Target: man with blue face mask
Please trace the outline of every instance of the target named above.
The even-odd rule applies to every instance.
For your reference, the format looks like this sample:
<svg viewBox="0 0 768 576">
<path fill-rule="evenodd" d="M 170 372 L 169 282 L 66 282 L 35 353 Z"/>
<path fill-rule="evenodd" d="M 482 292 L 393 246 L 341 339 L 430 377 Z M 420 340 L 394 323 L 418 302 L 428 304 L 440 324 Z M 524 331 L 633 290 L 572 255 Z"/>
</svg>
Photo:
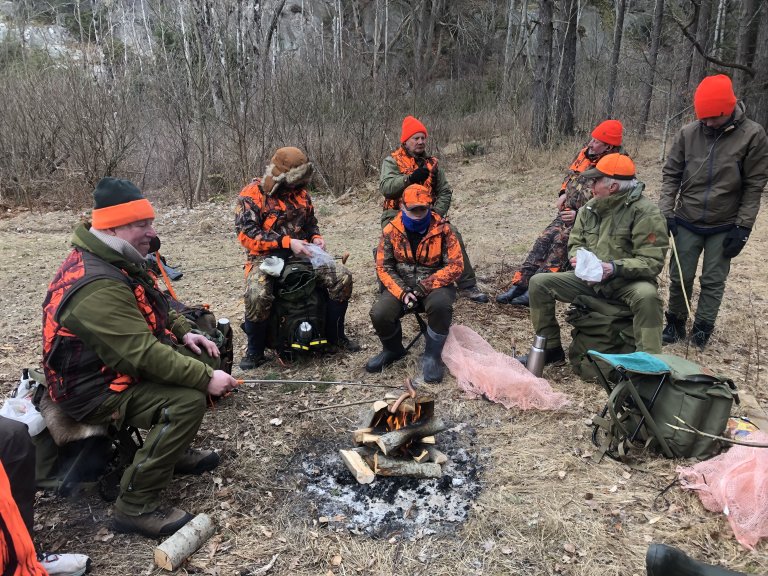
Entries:
<svg viewBox="0 0 768 576">
<path fill-rule="evenodd" d="M 404 189 L 400 210 L 392 220 L 384 227 L 376 254 L 377 275 L 384 288 L 370 311 L 373 326 L 382 343 L 383 350 L 366 364 L 367 372 L 379 372 L 386 366 L 405 356 L 406 352 L 402 344 L 402 332 L 400 320 L 407 310 L 418 306 L 426 311 L 428 328 L 422 366 L 424 381 L 440 382 L 445 369 L 440 356 L 451 324 L 453 303 L 456 297 L 455 282 L 463 272 L 463 259 L 458 240 L 447 221 L 431 208 L 430 190 L 421 184 L 412 184 Z"/>
<path fill-rule="evenodd" d="M 668 223 L 669 233 L 674 236 L 679 264 L 675 258 L 671 258 L 669 275 L 670 281 L 667 323 L 663 331 L 663 343 L 668 344 L 685 339 L 689 305 L 685 300 L 691 298 L 698 261 L 702 259 L 699 296 L 691 333 L 691 342 L 702 350 L 712 334 L 723 296 L 732 258 L 736 257 L 747 242 L 759 210 L 761 198 L 768 176 L 768 140 L 762 125 L 748 119 L 743 102 L 737 101 L 730 79 L 723 74 L 703 78 L 694 95 L 694 108 L 698 120 L 683 127 L 675 138 L 663 169 L 663 182 L 659 206 Z"/>
</svg>

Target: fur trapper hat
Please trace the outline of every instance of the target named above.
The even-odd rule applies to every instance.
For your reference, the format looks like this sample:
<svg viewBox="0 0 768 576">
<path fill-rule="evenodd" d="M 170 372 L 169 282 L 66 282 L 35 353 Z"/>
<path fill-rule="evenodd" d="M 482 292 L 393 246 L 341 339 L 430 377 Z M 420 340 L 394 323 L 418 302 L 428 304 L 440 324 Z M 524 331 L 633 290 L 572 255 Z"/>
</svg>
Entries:
<svg viewBox="0 0 768 576">
<path fill-rule="evenodd" d="M 296 188 L 309 182 L 313 173 L 313 167 L 304 152 L 295 147 L 283 147 L 276 151 L 269 164 L 262 179 L 262 189 L 267 194 L 273 194 L 282 186 L 290 188 Z"/>
</svg>

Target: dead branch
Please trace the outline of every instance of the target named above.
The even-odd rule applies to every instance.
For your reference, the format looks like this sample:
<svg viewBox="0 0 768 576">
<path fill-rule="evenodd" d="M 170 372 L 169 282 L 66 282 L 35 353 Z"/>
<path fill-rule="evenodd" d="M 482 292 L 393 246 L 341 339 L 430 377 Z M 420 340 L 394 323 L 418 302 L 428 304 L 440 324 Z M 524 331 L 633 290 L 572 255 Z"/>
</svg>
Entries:
<svg viewBox="0 0 768 576">
<path fill-rule="evenodd" d="M 736 62 L 725 62 L 706 53 L 704 49 L 695 38 L 688 30 L 690 24 L 686 25 L 679 21 L 677 17 L 672 13 L 673 18 L 683 34 L 691 43 L 704 59 L 712 63 L 722 67 L 739 69 L 745 71 L 753 79 L 756 73 L 753 68 Z"/>
<path fill-rule="evenodd" d="M 768 444 L 762 443 L 752 443 L 710 434 L 699 430 L 685 422 L 684 420 L 677 416 L 674 418 L 688 428 L 684 428 L 667 423 L 668 426 L 675 430 L 690 433 L 694 433 L 702 436 L 732 444 L 760 448 L 768 448 Z"/>
</svg>

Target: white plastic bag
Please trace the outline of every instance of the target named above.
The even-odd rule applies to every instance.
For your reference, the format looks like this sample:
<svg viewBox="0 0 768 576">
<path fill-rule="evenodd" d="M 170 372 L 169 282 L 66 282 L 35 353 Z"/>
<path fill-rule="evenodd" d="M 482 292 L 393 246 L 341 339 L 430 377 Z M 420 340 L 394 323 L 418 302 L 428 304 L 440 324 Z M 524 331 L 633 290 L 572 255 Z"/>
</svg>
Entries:
<svg viewBox="0 0 768 576">
<path fill-rule="evenodd" d="M 306 248 L 311 252 L 310 261 L 315 270 L 324 266 L 332 266 L 333 264 L 334 258 L 319 246 L 315 244 L 306 244 Z"/>
<path fill-rule="evenodd" d="M 587 282 L 601 282 L 603 274 L 602 263 L 596 255 L 590 251 L 583 248 L 578 248 L 576 255 L 576 260 L 575 275 L 579 278 Z"/>
<path fill-rule="evenodd" d="M 29 430 L 30 436 L 35 436 L 45 429 L 46 425 L 42 415 L 35 407 L 29 398 L 7 398 L 0 410 L 0 415 L 26 424 Z"/>
<path fill-rule="evenodd" d="M 259 267 L 262 271 L 269 275 L 276 277 L 279 277 L 283 269 L 285 264 L 284 260 L 276 256 L 269 256 L 263 261 Z"/>
</svg>

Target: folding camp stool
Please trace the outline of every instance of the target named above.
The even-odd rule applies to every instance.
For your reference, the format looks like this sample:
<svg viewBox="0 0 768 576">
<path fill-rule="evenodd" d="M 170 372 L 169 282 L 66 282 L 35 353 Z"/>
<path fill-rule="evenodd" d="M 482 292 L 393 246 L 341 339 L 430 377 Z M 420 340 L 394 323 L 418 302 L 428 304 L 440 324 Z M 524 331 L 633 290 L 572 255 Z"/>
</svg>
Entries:
<svg viewBox="0 0 768 576">
<path fill-rule="evenodd" d="M 418 325 L 418 332 L 411 340 L 405 348 L 406 352 L 410 350 L 422 335 L 426 335 L 428 327 L 426 322 L 420 313 L 424 312 L 423 308 L 420 303 L 418 306 L 407 310 L 403 317 L 410 315 L 414 316 Z"/>
<path fill-rule="evenodd" d="M 609 398 L 601 413 L 593 418 L 593 428 L 592 441 L 600 450 L 600 460 L 605 453 L 616 460 L 626 454 L 626 450 L 637 438 L 644 425 L 650 431 L 652 436 L 657 439 L 662 450 L 667 457 L 672 458 L 673 454 L 650 413 L 663 387 L 669 380 L 671 373 L 671 367 L 660 359 L 645 352 L 637 352 L 626 354 L 604 354 L 590 349 L 585 355 L 594 368 L 598 382 L 605 388 Z M 658 377 L 658 382 L 650 399 L 644 400 L 639 393 L 629 373 Z M 614 422 L 624 434 L 617 447 L 618 455 L 611 452 L 612 436 L 608 433 L 602 442 L 597 438 L 600 428 L 608 431 Z M 633 408 L 639 410 L 641 417 L 632 430 L 627 420 Z M 609 379 L 604 369 L 596 360 L 604 362 L 616 375 L 615 382 Z M 627 406 L 627 410 L 615 410 L 616 405 Z M 610 415 L 610 420 L 606 420 L 606 415 Z"/>
</svg>

